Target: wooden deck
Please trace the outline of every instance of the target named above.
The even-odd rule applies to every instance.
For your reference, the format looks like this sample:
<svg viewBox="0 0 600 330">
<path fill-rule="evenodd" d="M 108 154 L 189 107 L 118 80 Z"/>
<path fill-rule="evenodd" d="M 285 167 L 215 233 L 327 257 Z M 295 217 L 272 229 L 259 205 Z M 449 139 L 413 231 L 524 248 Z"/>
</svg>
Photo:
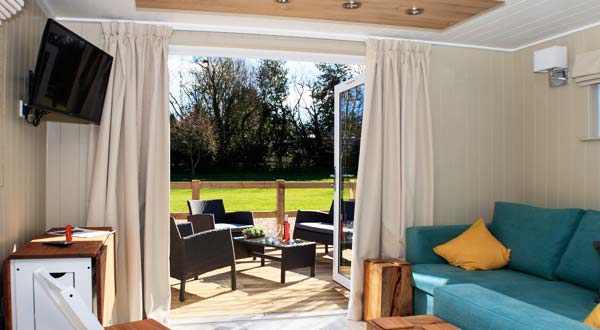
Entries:
<svg viewBox="0 0 600 330">
<path fill-rule="evenodd" d="M 290 313 L 346 309 L 348 305 L 349 291 L 332 281 L 332 265 L 331 248 L 328 256 L 324 254 L 324 246 L 318 245 L 317 253 L 316 278 L 309 278 L 309 268 L 288 271 L 285 285 L 280 283 L 280 273 L 278 264 L 267 260 L 265 267 L 260 267 L 260 260 L 254 261 L 250 258 L 237 261 L 237 282 L 238 290 L 232 292 L 230 287 L 229 268 L 224 268 L 201 276 L 199 280 L 190 280 L 186 285 L 186 300 L 182 303 L 178 301 L 179 291 L 179 280 L 171 279 L 172 306 L 171 313 L 171 318 L 175 320 L 179 319 L 240 316 L 244 315 Z M 273 251 L 269 253 L 278 253 Z"/>
</svg>

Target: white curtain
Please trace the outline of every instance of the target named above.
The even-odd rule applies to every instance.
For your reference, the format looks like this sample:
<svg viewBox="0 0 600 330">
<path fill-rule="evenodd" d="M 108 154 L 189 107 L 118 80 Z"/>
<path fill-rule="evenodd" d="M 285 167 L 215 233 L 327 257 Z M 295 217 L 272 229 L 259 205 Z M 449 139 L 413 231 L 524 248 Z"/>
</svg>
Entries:
<svg viewBox="0 0 600 330">
<path fill-rule="evenodd" d="M 89 203 L 87 221 L 87 226 L 112 226 L 116 231 L 116 256 L 117 294 L 112 322 L 124 322 L 142 319 L 145 315 L 163 322 L 167 319 L 170 306 L 169 265 L 169 178 L 170 174 L 168 84 L 168 40 L 172 29 L 165 27 L 127 23 L 102 23 L 103 47 L 114 59 L 100 127 L 93 132 L 95 144 L 90 150 L 94 153 L 91 170 Z"/>
<path fill-rule="evenodd" d="M 352 259 L 351 292 L 349 318 L 356 320 L 362 319 L 363 261 L 370 258 L 405 258 L 405 231 L 407 227 L 433 224 L 434 179 L 432 129 L 429 94 L 430 59 L 431 44 L 386 40 L 368 40 L 365 88 L 365 106 L 363 122 L 357 188 L 357 200 L 354 231 L 355 236 Z"/>
</svg>

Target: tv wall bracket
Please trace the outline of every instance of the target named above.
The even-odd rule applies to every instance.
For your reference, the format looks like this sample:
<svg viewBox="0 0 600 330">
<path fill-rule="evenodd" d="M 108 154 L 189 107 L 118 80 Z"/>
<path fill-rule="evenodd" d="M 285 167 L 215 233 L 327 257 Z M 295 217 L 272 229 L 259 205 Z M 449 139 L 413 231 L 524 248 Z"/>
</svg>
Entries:
<svg viewBox="0 0 600 330">
<path fill-rule="evenodd" d="M 29 105 L 23 100 L 19 100 L 19 107 L 18 112 L 20 117 L 24 118 L 26 122 L 34 126 L 38 126 L 41 122 L 42 117 L 48 113 L 48 112 L 33 107 Z M 28 100 L 32 100 L 33 82 L 33 72 L 29 70 L 28 84 L 27 88 Z"/>
<path fill-rule="evenodd" d="M 19 100 L 19 113 L 20 117 L 24 118 L 26 122 L 34 126 L 38 126 L 41 122 L 42 117 L 48 113 L 47 111 L 43 111 L 32 107 L 26 104 L 23 100 Z"/>
</svg>

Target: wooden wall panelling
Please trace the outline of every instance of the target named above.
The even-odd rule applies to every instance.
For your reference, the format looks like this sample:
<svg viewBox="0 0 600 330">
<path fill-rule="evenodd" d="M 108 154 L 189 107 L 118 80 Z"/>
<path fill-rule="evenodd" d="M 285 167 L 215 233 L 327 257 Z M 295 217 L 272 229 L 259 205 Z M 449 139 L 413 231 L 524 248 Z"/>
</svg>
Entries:
<svg viewBox="0 0 600 330">
<path fill-rule="evenodd" d="M 600 49 L 600 28 L 595 27 L 558 39 L 519 51 L 515 55 L 517 94 L 523 114 L 523 167 L 524 171 L 523 194 L 526 202 L 544 207 L 576 207 L 600 209 L 600 141 L 584 142 L 579 140 L 587 135 L 589 115 L 592 105 L 590 101 L 595 87 L 581 87 L 571 80 L 567 86 L 556 88 L 549 88 L 546 74 L 533 74 L 532 69 L 532 55 L 534 51 L 555 45 L 567 46 L 569 53 L 569 67 L 573 67 L 575 56 L 578 52 Z"/>
<path fill-rule="evenodd" d="M 45 172 L 46 128 L 44 123 L 36 129 L 17 116 L 17 101 L 25 96 L 25 88 L 28 71 L 34 69 L 38 48 L 46 18 L 34 1 L 28 1 L 23 11 L 9 20 L 0 27 L 0 142 L 3 153 L 3 184 L 0 189 L 0 258 L 4 259 L 15 246 L 20 246 L 45 227 L 45 187 L 46 181 Z"/>
</svg>

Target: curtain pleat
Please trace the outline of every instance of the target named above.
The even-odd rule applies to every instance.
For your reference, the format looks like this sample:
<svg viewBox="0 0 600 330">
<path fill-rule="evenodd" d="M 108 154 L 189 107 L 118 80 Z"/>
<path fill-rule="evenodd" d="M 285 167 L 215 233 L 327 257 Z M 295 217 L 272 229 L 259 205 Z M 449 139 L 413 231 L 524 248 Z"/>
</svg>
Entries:
<svg viewBox="0 0 600 330">
<path fill-rule="evenodd" d="M 172 30 L 167 27 L 139 24 L 114 22 L 102 24 L 103 38 L 103 47 L 114 59 L 100 127 L 92 130 L 93 145 L 90 149 L 92 153 L 91 172 L 87 226 L 112 226 L 116 231 L 117 298 L 113 318 L 113 322 L 124 322 L 142 319 L 145 315 L 163 322 L 167 320 L 170 307 L 169 266 L 169 190 L 170 174 L 168 82 L 168 39 Z"/>
<path fill-rule="evenodd" d="M 362 319 L 363 273 L 363 261 L 370 258 L 405 258 L 405 231 L 407 227 L 433 224 L 433 142 L 429 92 L 430 60 L 431 44 L 386 40 L 368 40 L 365 88 L 365 105 L 357 186 L 357 194 L 351 276 L 351 291 L 349 318 L 355 320 Z"/>
</svg>

